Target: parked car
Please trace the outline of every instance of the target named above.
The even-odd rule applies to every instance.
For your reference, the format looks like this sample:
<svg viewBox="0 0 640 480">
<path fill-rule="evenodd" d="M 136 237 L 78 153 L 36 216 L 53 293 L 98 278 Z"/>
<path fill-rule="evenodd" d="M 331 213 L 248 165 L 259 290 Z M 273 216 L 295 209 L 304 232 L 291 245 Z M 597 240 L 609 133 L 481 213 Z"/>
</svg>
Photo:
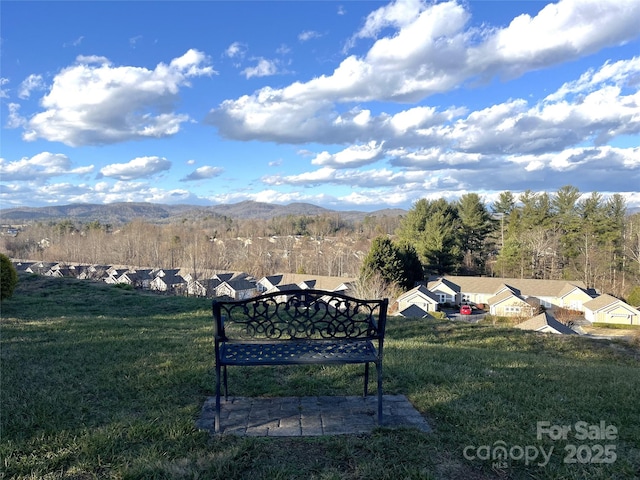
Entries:
<svg viewBox="0 0 640 480">
<path fill-rule="evenodd" d="M 460 309 L 460 314 L 463 315 L 470 315 L 472 314 L 472 310 L 471 306 L 467 305 L 462 305 Z"/>
</svg>

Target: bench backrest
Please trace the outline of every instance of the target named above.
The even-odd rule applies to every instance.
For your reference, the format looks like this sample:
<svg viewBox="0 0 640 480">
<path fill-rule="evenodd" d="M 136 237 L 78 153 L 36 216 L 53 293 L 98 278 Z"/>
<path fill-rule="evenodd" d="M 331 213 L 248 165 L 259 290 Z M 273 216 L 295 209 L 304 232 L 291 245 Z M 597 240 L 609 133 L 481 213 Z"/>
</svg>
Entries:
<svg viewBox="0 0 640 480">
<path fill-rule="evenodd" d="M 267 340 L 271 341 L 299 339 L 383 339 L 386 325 L 388 299 L 374 300 L 362 300 L 336 292 L 320 290 L 296 290 L 292 291 L 269 293 L 243 300 L 224 301 L 214 300 L 212 305 L 215 324 L 216 341 L 251 340 Z"/>
</svg>

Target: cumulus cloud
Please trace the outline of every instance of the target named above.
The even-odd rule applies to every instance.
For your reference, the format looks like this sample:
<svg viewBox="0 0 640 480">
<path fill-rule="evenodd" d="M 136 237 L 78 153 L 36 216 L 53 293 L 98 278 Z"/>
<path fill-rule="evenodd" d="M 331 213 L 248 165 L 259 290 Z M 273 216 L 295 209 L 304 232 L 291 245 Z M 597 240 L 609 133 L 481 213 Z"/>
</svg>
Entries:
<svg viewBox="0 0 640 480">
<path fill-rule="evenodd" d="M 118 163 L 105 166 L 100 170 L 100 174 L 105 177 L 110 177 L 125 181 L 143 178 L 148 178 L 160 172 L 169 170 L 171 166 L 171 162 L 165 158 L 154 156 L 137 157 L 126 163 Z"/>
<path fill-rule="evenodd" d="M 574 59 L 606 47 L 622 43 L 638 36 L 637 26 L 640 22 L 640 3 L 634 0 L 583 1 L 565 0 L 546 6 L 534 17 L 523 15 L 504 28 L 467 26 L 470 15 L 463 6 L 454 1 L 431 4 L 414 0 L 396 2 L 372 12 L 355 38 L 374 37 L 392 27 L 394 32 L 376 40 L 364 56 L 348 55 L 332 73 L 277 89 L 267 87 L 234 100 L 227 100 L 211 111 L 208 120 L 223 136 L 239 139 L 256 139 L 283 142 L 328 141 L 343 136 L 333 122 L 339 115 L 336 105 L 341 103 L 375 101 L 413 102 L 481 80 L 488 80 L 496 76 L 512 77 Z"/>
<path fill-rule="evenodd" d="M 210 204 L 207 200 L 197 197 L 187 190 L 181 189 L 175 189 L 165 190 L 148 184 L 144 182 L 118 182 L 112 184 L 107 182 L 100 182 L 94 185 L 86 183 L 77 184 L 64 182 L 56 183 L 39 184 L 32 182 L 22 182 L 15 184 L 0 184 L 0 200 L 3 205 L 18 206 L 28 204 L 34 205 L 59 204 L 89 203 L 140 202 L 151 202 L 169 204 Z"/>
<path fill-rule="evenodd" d="M 30 97 L 31 91 L 36 90 L 43 90 L 45 87 L 43 79 L 41 75 L 31 74 L 22 82 L 19 88 L 18 93 L 19 98 L 25 99 Z"/>
<path fill-rule="evenodd" d="M 207 166 L 203 166 L 197 168 L 191 173 L 185 177 L 179 180 L 183 182 L 188 181 L 193 181 L 207 179 L 215 177 L 220 175 L 223 173 L 223 169 L 219 167 Z"/>
<path fill-rule="evenodd" d="M 180 89 L 189 86 L 192 78 L 211 75 L 215 72 L 202 52 L 190 49 L 183 56 L 175 58 L 168 64 L 160 63 L 153 70 L 130 66 L 113 66 L 106 58 L 94 56 L 88 57 L 79 56 L 75 65 L 65 68 L 56 75 L 49 91 L 40 101 L 45 110 L 34 115 L 26 121 L 26 129 L 22 137 L 28 142 L 40 138 L 72 146 L 108 144 L 145 138 L 161 138 L 176 134 L 180 129 L 181 124 L 189 120 L 188 115 L 180 114 L 173 111 Z"/>
<path fill-rule="evenodd" d="M 84 175 L 92 172 L 95 166 L 91 165 L 82 167 L 73 168 L 70 160 L 65 154 L 56 154 L 48 152 L 43 152 L 28 158 L 26 157 L 16 161 L 8 162 L 4 159 L 0 157 L 0 176 L 3 182 L 20 181 L 38 181 L 61 175 Z"/>
<path fill-rule="evenodd" d="M 325 151 L 317 155 L 310 163 L 317 165 L 325 165 L 337 168 L 352 168 L 373 163 L 383 158 L 384 154 L 383 148 L 384 142 L 379 143 L 372 141 L 364 145 L 357 145 L 351 146 L 335 154 L 331 154 Z"/>
<path fill-rule="evenodd" d="M 258 63 L 254 66 L 245 68 L 242 72 L 247 79 L 254 77 L 262 77 L 274 75 L 278 73 L 278 69 L 276 61 L 268 60 L 263 58 L 259 58 Z"/>
<path fill-rule="evenodd" d="M 247 45 L 239 42 L 233 42 L 225 51 L 225 55 L 230 58 L 244 57 L 247 50 Z"/>
</svg>

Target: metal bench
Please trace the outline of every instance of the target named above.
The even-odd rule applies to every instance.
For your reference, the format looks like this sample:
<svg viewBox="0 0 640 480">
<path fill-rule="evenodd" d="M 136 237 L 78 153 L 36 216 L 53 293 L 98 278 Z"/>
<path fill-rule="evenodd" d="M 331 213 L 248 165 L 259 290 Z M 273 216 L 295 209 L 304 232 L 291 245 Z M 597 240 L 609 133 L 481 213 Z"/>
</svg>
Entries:
<svg viewBox="0 0 640 480">
<path fill-rule="evenodd" d="M 220 411 L 221 381 L 224 385 L 224 399 L 228 401 L 227 366 L 299 365 L 304 364 L 364 364 L 364 396 L 368 394 L 369 363 L 375 364 L 377 373 L 378 425 L 382 423 L 382 370 L 383 348 L 388 303 L 388 299 L 374 300 L 362 300 L 339 293 L 320 290 L 297 290 L 291 291 L 270 293 L 244 300 L 220 301 L 215 299 L 212 305 L 214 322 L 216 389 L 215 431 L 220 432 Z"/>
</svg>

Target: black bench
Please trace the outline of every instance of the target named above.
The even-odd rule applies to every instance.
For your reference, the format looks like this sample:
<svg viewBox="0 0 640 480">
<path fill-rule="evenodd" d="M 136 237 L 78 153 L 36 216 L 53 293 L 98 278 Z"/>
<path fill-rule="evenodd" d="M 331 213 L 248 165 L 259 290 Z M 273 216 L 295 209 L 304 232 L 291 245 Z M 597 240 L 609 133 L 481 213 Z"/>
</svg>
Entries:
<svg viewBox="0 0 640 480">
<path fill-rule="evenodd" d="M 215 431 L 220 432 L 220 411 L 221 379 L 224 384 L 225 401 L 228 399 L 227 366 L 297 365 L 304 364 L 365 364 L 364 377 L 364 396 L 368 394 L 369 364 L 374 363 L 377 371 L 378 425 L 382 423 L 382 370 L 383 348 L 388 303 L 388 299 L 374 300 L 362 300 L 339 293 L 320 290 L 296 290 L 292 291 L 270 293 L 244 300 L 222 301 L 214 300 L 212 305 L 214 322 L 216 389 Z"/>
</svg>

